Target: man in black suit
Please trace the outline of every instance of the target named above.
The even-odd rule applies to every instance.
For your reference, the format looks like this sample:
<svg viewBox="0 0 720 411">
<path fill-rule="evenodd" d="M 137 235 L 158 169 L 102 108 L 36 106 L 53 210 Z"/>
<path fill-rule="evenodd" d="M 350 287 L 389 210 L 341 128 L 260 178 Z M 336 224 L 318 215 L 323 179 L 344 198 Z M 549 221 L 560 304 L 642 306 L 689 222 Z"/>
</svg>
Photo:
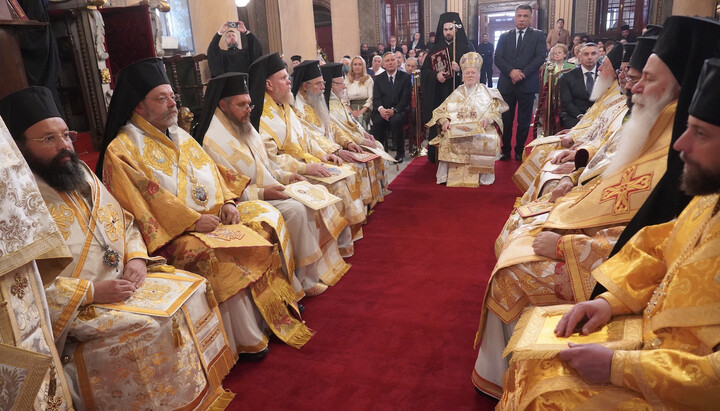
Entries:
<svg viewBox="0 0 720 411">
<path fill-rule="evenodd" d="M 482 41 L 477 45 L 476 49 L 483 59 L 480 76 L 480 83 L 485 84 L 492 89 L 493 85 L 493 63 L 494 45 L 489 41 L 489 37 L 487 33 L 482 35 Z"/>
<path fill-rule="evenodd" d="M 408 73 L 398 70 L 396 58 L 393 53 L 387 52 L 383 57 L 383 66 L 385 71 L 378 75 L 374 79 L 373 97 L 372 134 L 375 139 L 384 143 L 387 148 L 385 135 L 388 125 L 391 130 L 397 153 L 395 159 L 401 164 L 404 160 L 404 144 L 403 127 L 406 122 L 411 100 L 411 77 Z"/>
<path fill-rule="evenodd" d="M 580 50 L 578 58 L 581 65 L 572 70 L 561 75 L 559 82 L 559 87 L 561 102 L 561 112 L 560 116 L 563 127 L 568 128 L 574 127 L 593 103 L 589 99 L 594 85 L 597 78 L 597 64 L 599 56 L 599 48 L 597 44 L 593 43 L 586 43 Z"/>
<path fill-rule="evenodd" d="M 539 30 L 535 30 L 529 27 L 533 9 L 528 5 L 521 5 L 516 8 L 516 12 L 514 20 L 516 28 L 501 35 L 497 47 L 495 55 L 495 64 L 500 71 L 498 90 L 511 109 L 502 114 L 504 127 L 501 160 L 507 160 L 510 156 L 513 131 L 513 124 L 516 104 L 518 111 L 518 124 L 516 132 L 515 159 L 521 161 L 525 142 L 528 134 L 535 94 L 539 91 L 539 69 L 546 57 L 545 35 Z"/>
</svg>

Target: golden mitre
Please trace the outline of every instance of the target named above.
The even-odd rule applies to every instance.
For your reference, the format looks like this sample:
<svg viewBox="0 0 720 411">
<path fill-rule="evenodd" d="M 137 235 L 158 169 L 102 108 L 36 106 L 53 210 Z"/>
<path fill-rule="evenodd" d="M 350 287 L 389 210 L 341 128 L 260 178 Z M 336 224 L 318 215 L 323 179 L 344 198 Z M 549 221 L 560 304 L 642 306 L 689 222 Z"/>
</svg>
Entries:
<svg viewBox="0 0 720 411">
<path fill-rule="evenodd" d="M 462 71 L 464 71 L 468 68 L 473 67 L 479 71 L 483 63 L 483 60 L 480 54 L 476 52 L 468 52 L 461 57 L 460 62 L 460 66 Z"/>
</svg>

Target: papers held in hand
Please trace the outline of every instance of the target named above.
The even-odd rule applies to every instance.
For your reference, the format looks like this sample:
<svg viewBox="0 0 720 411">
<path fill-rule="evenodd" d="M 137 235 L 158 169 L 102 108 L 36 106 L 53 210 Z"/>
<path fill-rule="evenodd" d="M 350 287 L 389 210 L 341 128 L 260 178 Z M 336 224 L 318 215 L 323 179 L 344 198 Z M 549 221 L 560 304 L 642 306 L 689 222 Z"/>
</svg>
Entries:
<svg viewBox="0 0 720 411">
<path fill-rule="evenodd" d="M 283 192 L 292 198 L 315 210 L 321 209 L 341 201 L 340 198 L 328 192 L 328 191 L 324 186 L 314 185 L 306 181 L 300 181 L 286 186 Z"/>
<path fill-rule="evenodd" d="M 614 317 L 611 322 L 600 329 L 586 335 L 575 333 L 567 338 L 559 338 L 555 336 L 554 331 L 563 314 L 569 311 L 574 305 L 567 304 L 544 307 L 532 307 L 524 311 L 516 326 L 513 334 L 503 353 L 503 357 L 513 353 L 513 360 L 528 359 L 547 359 L 553 357 L 563 350 L 567 349 L 569 342 L 580 344 L 596 343 L 614 350 L 631 350 L 638 349 L 642 344 L 642 316 L 622 316 Z"/>
<path fill-rule="evenodd" d="M 394 163 L 398 162 L 395 159 L 382 149 L 374 147 L 367 146 L 365 145 L 360 145 L 363 149 L 375 154 L 382 158 L 384 160 L 389 161 Z"/>
<path fill-rule="evenodd" d="M 451 123 L 450 128 L 448 135 L 451 138 L 465 137 L 474 136 L 478 136 L 485 133 L 480 122 L 467 122 L 463 123 Z"/>
<path fill-rule="evenodd" d="M 366 163 L 380 157 L 378 154 L 372 153 L 367 153 L 365 152 L 361 153 L 357 153 L 353 152 L 352 154 L 355 158 L 357 162 L 364 163 Z"/>
<path fill-rule="evenodd" d="M 309 176 L 305 176 L 310 179 L 328 184 L 331 184 L 350 176 L 356 173 L 349 165 L 343 165 L 339 166 L 330 164 L 324 164 L 324 165 L 331 175 L 328 177 Z"/>
</svg>

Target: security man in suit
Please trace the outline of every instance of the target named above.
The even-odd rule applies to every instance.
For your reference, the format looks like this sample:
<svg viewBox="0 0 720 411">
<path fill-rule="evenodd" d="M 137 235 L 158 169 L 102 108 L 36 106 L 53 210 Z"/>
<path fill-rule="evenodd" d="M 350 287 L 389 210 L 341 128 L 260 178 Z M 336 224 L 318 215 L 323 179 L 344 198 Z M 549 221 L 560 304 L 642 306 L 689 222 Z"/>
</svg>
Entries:
<svg viewBox="0 0 720 411">
<path fill-rule="evenodd" d="M 562 111 L 560 116 L 563 127 L 568 128 L 574 127 L 593 103 L 589 100 L 597 75 L 597 65 L 599 57 L 599 48 L 597 44 L 593 43 L 586 43 L 580 50 L 578 57 L 581 65 L 572 70 L 561 75 L 559 82 L 559 87 Z"/>
<path fill-rule="evenodd" d="M 374 78 L 373 95 L 372 135 L 377 140 L 382 142 L 387 147 L 385 135 L 387 127 L 390 127 L 397 153 L 395 158 L 399 163 L 403 163 L 405 149 L 404 144 L 403 127 L 407 120 L 411 99 L 411 75 L 397 69 L 397 63 L 395 55 L 391 52 L 386 52 L 383 57 L 383 63 L 384 71 Z"/>
<path fill-rule="evenodd" d="M 511 108 L 503 114 L 503 140 L 501 160 L 507 160 L 511 153 L 511 143 L 513 132 L 513 125 L 517 106 L 518 117 L 516 134 L 515 159 L 521 162 L 525 141 L 527 137 L 532 116 L 532 111 L 535 95 L 539 90 L 539 69 L 546 57 L 545 35 L 539 30 L 533 29 L 529 26 L 533 11 L 532 7 L 528 5 L 521 5 L 516 8 L 514 20 L 515 28 L 501 35 L 495 53 L 495 64 L 500 71 L 498 88 L 503 98 Z"/>
</svg>

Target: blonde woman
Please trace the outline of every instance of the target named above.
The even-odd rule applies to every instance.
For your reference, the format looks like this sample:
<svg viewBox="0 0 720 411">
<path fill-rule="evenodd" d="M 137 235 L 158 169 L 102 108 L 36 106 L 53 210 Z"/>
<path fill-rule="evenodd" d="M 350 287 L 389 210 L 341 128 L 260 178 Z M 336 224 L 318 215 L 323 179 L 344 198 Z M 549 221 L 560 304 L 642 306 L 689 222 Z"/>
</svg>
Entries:
<svg viewBox="0 0 720 411">
<path fill-rule="evenodd" d="M 345 79 L 346 91 L 346 96 L 349 101 L 350 110 L 353 117 L 357 119 L 366 130 L 369 130 L 369 123 L 372 110 L 373 90 L 374 83 L 372 78 L 367 73 L 364 60 L 358 55 L 351 60 L 350 71 Z"/>
</svg>

